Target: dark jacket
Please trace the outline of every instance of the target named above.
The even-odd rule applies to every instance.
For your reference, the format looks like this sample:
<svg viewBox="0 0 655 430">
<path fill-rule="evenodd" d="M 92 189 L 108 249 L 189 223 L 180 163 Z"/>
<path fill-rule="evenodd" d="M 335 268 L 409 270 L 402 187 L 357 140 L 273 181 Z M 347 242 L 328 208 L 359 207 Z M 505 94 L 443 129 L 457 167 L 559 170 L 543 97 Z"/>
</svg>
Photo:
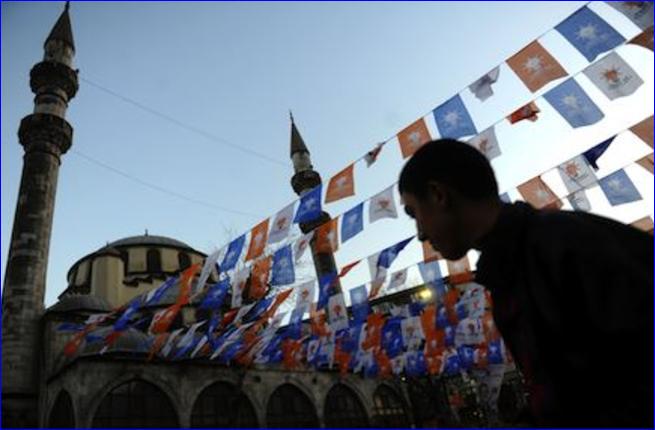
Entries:
<svg viewBox="0 0 655 430">
<path fill-rule="evenodd" d="M 477 264 L 477 280 L 491 291 L 495 323 L 528 383 L 532 411 L 536 425 L 592 427 L 622 426 L 653 426 L 653 237 L 632 227 L 602 217 L 580 212 L 556 211 L 538 211 L 523 202 L 503 206 L 498 222 L 480 244 L 481 255 Z"/>
</svg>

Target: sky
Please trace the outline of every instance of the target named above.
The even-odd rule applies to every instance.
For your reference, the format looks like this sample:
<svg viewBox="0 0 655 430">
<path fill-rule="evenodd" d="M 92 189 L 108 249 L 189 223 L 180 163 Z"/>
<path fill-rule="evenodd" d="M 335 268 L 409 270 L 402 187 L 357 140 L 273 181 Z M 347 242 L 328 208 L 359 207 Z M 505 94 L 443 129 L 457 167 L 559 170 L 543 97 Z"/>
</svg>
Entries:
<svg viewBox="0 0 655 430">
<path fill-rule="evenodd" d="M 73 149 L 63 156 L 59 177 L 47 275 L 46 306 L 52 305 L 66 286 L 66 273 L 75 261 L 116 239 L 145 233 L 176 238 L 205 253 L 213 252 L 296 199 L 289 182 L 293 172 L 289 154 L 289 109 L 311 153 L 313 165 L 327 183 L 330 177 L 370 150 L 378 142 L 387 141 L 378 162 L 369 168 L 360 160 L 355 166 L 356 196 L 324 206 L 334 217 L 395 183 L 403 163 L 394 134 L 425 114 L 432 136 L 438 136 L 429 111 L 459 92 L 479 132 L 495 122 L 502 155 L 493 161 L 501 190 L 518 200 L 517 185 L 552 168 L 653 113 L 653 52 L 630 44 L 616 50 L 641 76 L 645 83 L 632 96 L 610 101 L 583 76 L 577 80 L 606 116 L 595 125 L 573 130 L 542 98 L 536 102 L 542 111 L 539 121 L 513 125 L 500 121 L 509 113 L 563 81 L 557 80 L 532 95 L 506 65 L 502 66 L 492 99 L 480 103 L 466 87 L 537 38 L 571 75 L 590 64 L 552 28 L 585 2 L 498 2 L 151 2 L 72 2 L 70 11 L 76 47 L 75 65 L 79 68 L 80 89 L 68 108 L 67 119 L 74 128 Z M 20 119 L 33 111 L 33 96 L 29 88 L 29 69 L 42 58 L 44 41 L 63 8 L 63 2 L 2 2 L 2 152 L 1 273 L 4 277 L 24 152 L 16 136 Z M 399 218 L 366 225 L 363 233 L 342 245 L 336 255 L 338 267 L 367 256 L 414 234 L 414 224 L 401 212 Z M 653 214 L 653 176 L 636 165 L 627 169 L 644 200 L 611 208 L 597 186 L 589 192 L 594 212 L 627 222 Z M 600 162 L 599 178 L 653 151 L 628 132 L 620 135 Z M 628 39 L 641 32 L 628 19 L 600 1 L 589 6 Z M 414 265 L 421 260 L 420 244 L 414 240 L 393 264 L 391 271 Z M 370 280 L 365 261 L 343 280 L 345 290 Z M 543 177 L 555 191 L 565 194 L 561 181 L 552 171 Z M 311 263 L 299 269 L 299 280 L 311 278 Z M 410 271 L 408 285 L 419 280 L 415 266 Z"/>
</svg>

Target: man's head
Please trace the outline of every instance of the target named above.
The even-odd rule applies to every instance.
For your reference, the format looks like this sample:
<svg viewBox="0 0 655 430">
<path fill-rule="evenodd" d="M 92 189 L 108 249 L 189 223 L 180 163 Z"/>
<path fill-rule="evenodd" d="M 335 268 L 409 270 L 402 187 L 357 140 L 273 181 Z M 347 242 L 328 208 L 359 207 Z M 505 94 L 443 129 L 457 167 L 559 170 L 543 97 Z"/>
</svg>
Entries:
<svg viewBox="0 0 655 430">
<path fill-rule="evenodd" d="M 462 257 L 472 248 L 484 229 L 477 221 L 488 224 L 486 213 L 478 213 L 486 208 L 494 209 L 500 206 L 497 183 L 492 168 L 485 156 L 472 146 L 452 139 L 441 139 L 424 144 L 405 165 L 400 175 L 399 188 L 407 214 L 415 219 L 419 240 L 428 242 L 447 259 L 454 260 Z"/>
</svg>

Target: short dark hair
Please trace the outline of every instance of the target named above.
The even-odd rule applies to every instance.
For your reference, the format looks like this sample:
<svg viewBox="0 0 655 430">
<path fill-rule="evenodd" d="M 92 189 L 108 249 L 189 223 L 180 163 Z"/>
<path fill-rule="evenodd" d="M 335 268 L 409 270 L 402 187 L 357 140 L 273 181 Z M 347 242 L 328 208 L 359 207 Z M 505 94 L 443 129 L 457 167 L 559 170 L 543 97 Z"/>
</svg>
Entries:
<svg viewBox="0 0 655 430">
<path fill-rule="evenodd" d="M 452 139 L 439 139 L 427 143 L 420 148 L 405 165 L 401 172 L 399 180 L 399 192 L 404 193 L 410 193 L 420 198 L 426 197 L 429 181 L 436 181 L 452 187 L 471 200 L 478 201 L 494 198 L 498 198 L 498 187 L 492 167 L 486 157 L 479 151 L 471 145 Z"/>
</svg>

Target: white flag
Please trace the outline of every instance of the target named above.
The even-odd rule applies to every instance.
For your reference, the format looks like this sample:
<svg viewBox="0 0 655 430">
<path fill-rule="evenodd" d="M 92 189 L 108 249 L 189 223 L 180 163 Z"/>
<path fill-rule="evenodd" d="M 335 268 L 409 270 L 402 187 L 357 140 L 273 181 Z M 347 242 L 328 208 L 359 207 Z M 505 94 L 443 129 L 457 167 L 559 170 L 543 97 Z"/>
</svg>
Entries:
<svg viewBox="0 0 655 430">
<path fill-rule="evenodd" d="M 369 221 L 371 223 L 383 218 L 398 218 L 393 192 L 393 186 L 392 186 L 372 197 L 369 201 Z"/>
<path fill-rule="evenodd" d="M 203 267 L 200 274 L 198 281 L 195 285 L 194 289 L 193 294 L 199 293 L 203 288 L 211 273 L 213 268 L 214 270 L 219 256 L 220 250 L 216 250 L 210 255 L 206 259 Z"/>
<path fill-rule="evenodd" d="M 413 317 L 407 318 L 401 321 L 401 328 L 403 339 L 404 344 L 408 350 L 418 350 L 421 344 L 422 339 L 424 338 L 424 334 L 421 326 L 420 317 L 417 316 Z"/>
<path fill-rule="evenodd" d="M 201 321 L 192 325 L 182 338 L 180 340 L 177 344 L 177 348 L 182 348 L 187 346 L 190 345 L 194 338 L 195 333 L 198 328 L 203 325 L 206 321 Z"/>
<path fill-rule="evenodd" d="M 344 298 L 342 293 L 333 295 L 329 298 L 328 307 L 329 310 L 328 315 L 330 323 L 333 332 L 347 328 L 349 327 L 348 320 L 347 310 Z"/>
<path fill-rule="evenodd" d="M 622 13 L 641 29 L 644 30 L 653 25 L 654 16 L 653 9 L 653 1 L 623 1 L 619 2 L 615 1 L 606 1 L 606 3 Z"/>
<path fill-rule="evenodd" d="M 574 210 L 587 212 L 591 210 L 591 205 L 589 199 L 588 199 L 584 190 L 580 190 L 575 192 L 568 196 L 568 200 Z"/>
<path fill-rule="evenodd" d="M 243 292 L 250 274 L 250 268 L 245 268 L 236 272 L 233 278 L 231 283 L 232 291 L 231 304 L 231 308 L 233 309 L 241 307 L 242 301 Z"/>
<path fill-rule="evenodd" d="M 467 143 L 473 146 L 486 156 L 488 160 L 492 160 L 492 159 L 501 155 L 500 149 L 495 133 L 494 127 L 492 126 L 471 139 Z"/>
<path fill-rule="evenodd" d="M 256 303 L 251 303 L 253 304 L 246 305 L 241 307 L 238 311 L 233 321 L 233 324 L 237 325 L 241 322 L 242 318 L 249 312 Z"/>
<path fill-rule="evenodd" d="M 496 67 L 490 71 L 477 80 L 469 86 L 469 89 L 480 101 L 484 101 L 493 95 L 493 91 L 491 85 L 497 81 L 499 76 L 499 67 Z"/>
<path fill-rule="evenodd" d="M 612 52 L 597 62 L 588 67 L 584 72 L 589 79 L 611 100 L 633 94 L 643 83 L 642 79 L 638 75 L 616 52 Z"/>
<path fill-rule="evenodd" d="M 294 244 L 293 255 L 294 253 L 294 261 L 297 263 L 308 248 L 310 248 L 310 242 L 314 235 L 314 230 L 309 233 L 304 235 L 297 240 Z"/>
<path fill-rule="evenodd" d="M 569 193 L 573 193 L 580 190 L 593 186 L 597 183 L 597 179 L 593 170 L 584 156 L 579 155 L 561 164 L 558 168 L 559 173 Z"/>
<path fill-rule="evenodd" d="M 383 282 L 386 278 L 387 273 L 387 269 L 383 267 L 378 267 L 377 263 L 379 258 L 380 252 L 378 252 L 368 257 L 368 261 L 369 269 L 372 281 L 379 281 Z"/>
<path fill-rule="evenodd" d="M 387 287 L 387 291 L 391 291 L 400 287 L 404 286 L 407 280 L 407 269 L 402 269 L 391 274 L 389 283 Z"/>
<path fill-rule="evenodd" d="M 277 213 L 270 228 L 268 239 L 268 243 L 275 243 L 284 239 L 288 236 L 293 219 L 294 213 L 294 207 L 295 203 L 292 203 Z"/>
<path fill-rule="evenodd" d="M 164 346 L 161 350 L 160 356 L 165 357 L 169 355 L 173 347 L 174 342 L 182 331 L 183 331 L 183 328 L 179 328 L 171 333 L 167 340 L 166 344 Z"/>
<path fill-rule="evenodd" d="M 468 345 L 477 345 L 485 341 L 483 326 L 481 320 L 478 318 L 466 318 L 459 321 L 455 331 L 455 346 Z"/>
<path fill-rule="evenodd" d="M 316 282 L 313 280 L 304 283 L 297 286 L 297 295 L 296 308 L 304 307 L 305 309 L 309 309 L 310 304 L 314 301 L 315 292 L 316 286 Z"/>
<path fill-rule="evenodd" d="M 405 355 L 406 354 L 402 353 L 401 354 L 397 356 L 392 359 L 391 360 L 392 373 L 395 375 L 399 375 L 403 372 L 405 365 Z"/>
</svg>

